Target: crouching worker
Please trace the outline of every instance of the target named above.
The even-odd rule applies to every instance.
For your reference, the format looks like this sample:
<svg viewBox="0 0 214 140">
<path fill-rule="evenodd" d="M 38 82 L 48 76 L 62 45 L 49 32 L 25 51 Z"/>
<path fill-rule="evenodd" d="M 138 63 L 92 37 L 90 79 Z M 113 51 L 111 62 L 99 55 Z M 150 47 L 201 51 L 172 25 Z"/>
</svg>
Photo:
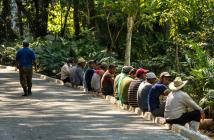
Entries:
<svg viewBox="0 0 214 140">
<path fill-rule="evenodd" d="M 179 77 L 176 77 L 174 81 L 169 84 L 169 88 L 173 91 L 168 95 L 166 102 L 165 111 L 164 115 L 166 119 L 166 122 L 170 124 L 176 124 L 185 125 L 186 123 L 190 123 L 190 128 L 196 131 L 198 130 L 201 118 L 204 119 L 205 117 L 205 115 L 201 107 L 198 106 L 192 99 L 189 95 L 181 90 L 185 85 L 188 82 L 186 81 L 181 81 L 183 80 Z M 193 111 L 189 112 L 188 113 L 187 108 L 193 109 Z"/>
<path fill-rule="evenodd" d="M 162 72 L 160 75 L 160 81 L 152 86 L 152 87 L 149 92 L 148 97 L 148 111 L 150 111 L 154 117 L 164 117 L 164 111 L 165 105 L 165 101 L 163 100 L 161 100 L 169 94 L 168 85 L 170 82 L 171 75 L 167 72 Z"/>
<path fill-rule="evenodd" d="M 62 66 L 61 70 L 60 74 L 61 72 L 61 80 L 65 83 L 69 82 L 70 83 L 71 83 L 70 74 L 71 76 L 70 72 L 72 67 L 72 62 L 73 64 L 74 60 L 75 59 L 71 58 L 67 60 L 66 63 Z"/>
</svg>

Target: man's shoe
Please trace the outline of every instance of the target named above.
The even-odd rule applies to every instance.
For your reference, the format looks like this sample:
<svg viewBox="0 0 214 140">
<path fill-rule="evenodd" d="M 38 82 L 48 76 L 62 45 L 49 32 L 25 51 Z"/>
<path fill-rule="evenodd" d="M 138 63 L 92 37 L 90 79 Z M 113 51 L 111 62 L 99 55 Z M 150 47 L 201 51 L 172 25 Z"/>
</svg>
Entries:
<svg viewBox="0 0 214 140">
<path fill-rule="evenodd" d="M 31 88 L 28 88 L 28 94 L 29 96 L 32 95 Z"/>
<path fill-rule="evenodd" d="M 28 96 L 27 88 L 26 90 L 25 88 L 23 89 L 24 93 L 22 96 Z"/>
<path fill-rule="evenodd" d="M 32 95 L 32 92 L 28 92 L 28 96 Z"/>
</svg>

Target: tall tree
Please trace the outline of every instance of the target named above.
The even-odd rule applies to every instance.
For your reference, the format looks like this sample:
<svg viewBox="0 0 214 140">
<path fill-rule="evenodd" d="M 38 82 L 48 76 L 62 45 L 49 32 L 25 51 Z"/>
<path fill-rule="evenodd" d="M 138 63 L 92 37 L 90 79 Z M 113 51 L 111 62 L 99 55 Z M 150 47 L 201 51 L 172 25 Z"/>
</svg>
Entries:
<svg viewBox="0 0 214 140">
<path fill-rule="evenodd" d="M 60 35 L 61 35 L 63 38 L 66 30 L 67 22 L 70 11 L 72 3 L 69 1 L 68 1 L 66 13 L 65 13 L 63 26 L 62 26 Z M 63 22 L 62 20 L 61 22 Z"/>
<path fill-rule="evenodd" d="M 17 9 L 18 23 L 17 22 L 19 29 L 19 35 L 22 36 L 24 35 L 24 31 L 22 17 L 22 13 L 20 9 L 18 7 Z"/>
<path fill-rule="evenodd" d="M 134 17 L 133 15 L 129 15 L 127 18 L 127 27 L 126 42 L 125 57 L 124 61 L 124 65 L 130 65 L 131 53 L 132 39 L 132 34 L 134 26 Z"/>
<path fill-rule="evenodd" d="M 74 21 L 74 27 L 75 31 L 75 35 L 78 39 L 79 33 L 80 35 L 80 31 L 79 16 L 79 0 L 75 0 L 73 1 L 74 9 L 73 15 Z"/>
<path fill-rule="evenodd" d="M 87 4 L 88 18 L 87 23 L 88 21 L 88 26 L 94 30 L 95 32 L 96 28 L 96 24 L 95 15 L 96 15 L 95 8 L 95 1 L 93 0 L 87 0 Z"/>
<path fill-rule="evenodd" d="M 13 39 L 17 37 L 17 36 L 14 32 L 11 27 L 12 27 L 11 20 L 11 0 L 3 0 L 2 3 L 3 9 L 2 7 L 2 12 L 0 18 L 1 16 L 0 23 L 0 38 L 9 39 Z"/>
<path fill-rule="evenodd" d="M 131 57 L 132 40 L 132 34 L 134 26 L 135 19 L 138 11 L 139 11 L 140 1 L 141 0 L 132 0 L 134 1 L 130 1 L 126 2 L 122 1 L 125 11 L 128 15 L 127 20 L 127 25 L 126 42 L 126 46 L 125 53 L 124 64 L 126 65 L 130 65 Z"/>
<path fill-rule="evenodd" d="M 22 12 L 27 19 L 27 20 L 29 24 L 30 30 L 32 34 L 34 37 L 45 36 L 47 33 L 48 15 L 48 7 L 51 0 L 34 0 L 22 2 L 22 0 L 16 0 L 17 5 L 18 7 Z"/>
</svg>

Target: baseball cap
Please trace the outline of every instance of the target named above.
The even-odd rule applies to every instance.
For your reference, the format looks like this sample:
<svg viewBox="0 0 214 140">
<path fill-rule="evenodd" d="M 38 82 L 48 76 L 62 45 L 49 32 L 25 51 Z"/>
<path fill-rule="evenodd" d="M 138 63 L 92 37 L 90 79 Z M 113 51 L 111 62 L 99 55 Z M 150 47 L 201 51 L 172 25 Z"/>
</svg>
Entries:
<svg viewBox="0 0 214 140">
<path fill-rule="evenodd" d="M 121 73 L 122 72 L 126 74 L 127 74 L 134 68 L 131 66 L 123 66 Z"/>
<path fill-rule="evenodd" d="M 160 78 L 164 76 L 165 77 L 171 77 L 171 75 L 167 72 L 163 72 L 160 74 Z"/>
<path fill-rule="evenodd" d="M 157 78 L 154 72 L 150 72 L 146 74 L 146 79 L 150 79 Z"/>
<path fill-rule="evenodd" d="M 149 70 L 143 68 L 139 68 L 136 72 L 136 75 L 140 75 L 144 73 L 147 73 Z"/>
</svg>

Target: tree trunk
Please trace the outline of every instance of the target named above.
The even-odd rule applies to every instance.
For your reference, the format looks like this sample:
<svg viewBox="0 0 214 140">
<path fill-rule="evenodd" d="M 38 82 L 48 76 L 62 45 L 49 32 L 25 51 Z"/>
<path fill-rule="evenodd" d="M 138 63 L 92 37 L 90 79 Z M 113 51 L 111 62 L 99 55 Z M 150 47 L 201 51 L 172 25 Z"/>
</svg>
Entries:
<svg viewBox="0 0 214 140">
<path fill-rule="evenodd" d="M 87 4 L 88 14 L 88 26 L 94 30 L 95 32 L 96 28 L 95 15 L 96 14 L 95 9 L 95 4 L 94 0 L 87 0 Z"/>
<path fill-rule="evenodd" d="M 3 4 L 2 2 L 3 6 L 1 16 L 1 25 L 2 23 L 1 27 L 2 26 L 0 30 L 1 30 L 0 32 L 0 36 L 1 38 L 5 38 L 6 40 L 9 39 L 15 39 L 17 36 L 12 29 L 11 18 L 12 20 L 11 11 L 11 0 L 3 0 Z"/>
<path fill-rule="evenodd" d="M 131 47 L 132 33 L 134 25 L 134 20 L 133 16 L 129 15 L 127 18 L 127 28 L 126 43 L 125 58 L 124 66 L 125 65 L 130 65 L 131 53 Z"/>
<path fill-rule="evenodd" d="M 43 0 L 40 2 L 39 8 L 40 7 L 39 13 L 39 17 L 41 18 L 37 19 L 34 20 L 38 20 L 39 26 L 37 26 L 38 28 L 37 27 L 37 32 L 35 33 L 37 37 L 41 36 L 45 36 L 47 35 L 48 21 L 48 8 L 50 1 L 51 0 L 47 0 L 43 1 Z"/>
<path fill-rule="evenodd" d="M 179 62 L 180 64 L 179 59 L 179 47 L 176 43 L 176 67 L 177 73 L 180 73 L 180 69 Z"/>
<path fill-rule="evenodd" d="M 80 31 L 79 18 L 79 0 L 74 0 L 74 13 L 73 11 L 74 24 L 75 34 L 76 38 L 79 38 Z"/>
<path fill-rule="evenodd" d="M 71 2 L 69 2 L 69 5 L 65 15 L 63 27 L 61 30 L 60 36 L 61 35 L 63 38 L 65 33 L 67 22 L 67 21 L 71 7 Z"/>
<path fill-rule="evenodd" d="M 19 33 L 21 37 L 24 35 L 24 31 L 23 27 L 22 16 L 21 10 L 18 8 L 17 7 L 18 12 L 17 10 L 18 21 Z"/>
<path fill-rule="evenodd" d="M 115 47 L 115 45 L 114 38 L 113 38 L 110 27 L 109 22 L 110 12 L 107 17 L 107 24 L 109 35 L 111 41 L 111 45 L 106 49 L 108 49 L 107 52 L 111 52 L 113 50 L 111 49 Z"/>
<path fill-rule="evenodd" d="M 32 8 L 35 8 L 36 13 L 30 12 L 34 10 L 34 9 L 27 10 L 22 3 L 22 1 L 20 0 L 15 0 L 18 7 L 22 12 L 27 19 L 28 22 L 30 27 L 30 30 L 32 34 L 36 39 L 36 37 L 45 36 L 47 34 L 48 18 L 48 6 L 50 2 L 50 0 L 41 1 L 39 0 L 34 0 L 34 6 L 32 3 Z"/>
</svg>

